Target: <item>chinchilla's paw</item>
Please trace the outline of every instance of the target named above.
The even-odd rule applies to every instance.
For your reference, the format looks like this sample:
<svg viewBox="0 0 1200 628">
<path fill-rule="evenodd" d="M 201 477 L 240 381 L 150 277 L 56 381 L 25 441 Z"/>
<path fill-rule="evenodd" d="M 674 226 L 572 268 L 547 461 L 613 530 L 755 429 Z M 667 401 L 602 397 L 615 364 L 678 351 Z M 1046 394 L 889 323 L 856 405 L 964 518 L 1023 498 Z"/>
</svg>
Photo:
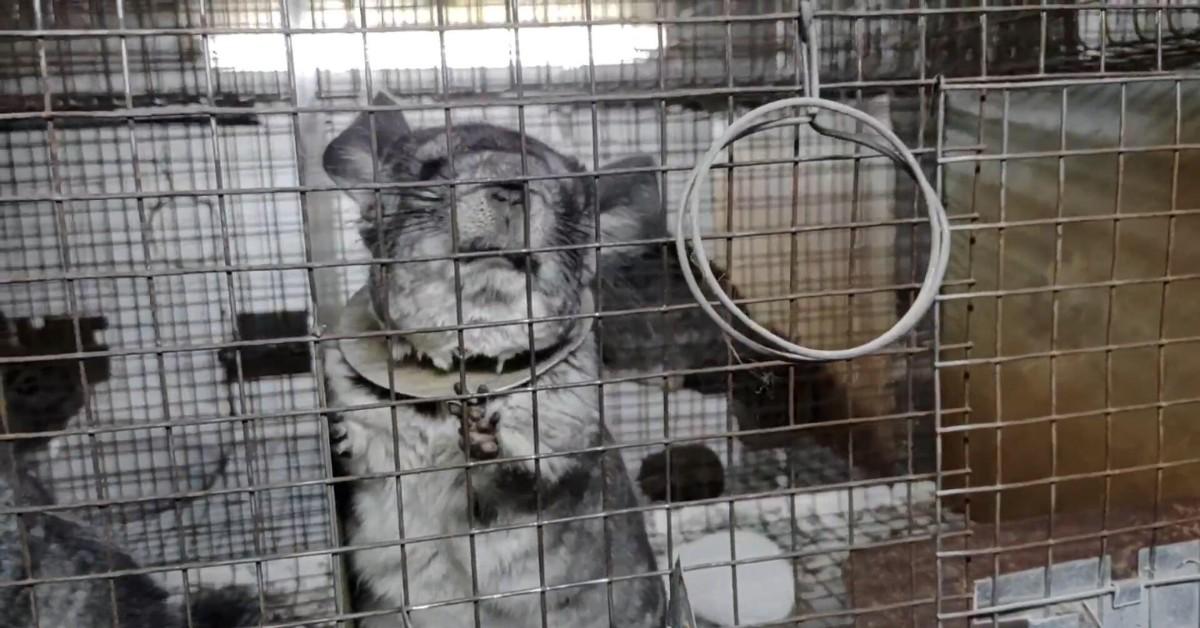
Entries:
<svg viewBox="0 0 1200 628">
<path fill-rule="evenodd" d="M 476 397 L 472 397 L 460 402 L 450 402 L 450 413 L 460 419 L 460 445 L 471 460 L 489 460 L 497 457 L 499 452 L 497 432 L 500 416 L 498 411 L 488 411 L 486 400 Z M 486 386 L 479 386 L 475 395 L 486 395 L 489 391 Z M 461 384 L 455 384 L 455 393 L 459 395 L 465 394 Z"/>
</svg>

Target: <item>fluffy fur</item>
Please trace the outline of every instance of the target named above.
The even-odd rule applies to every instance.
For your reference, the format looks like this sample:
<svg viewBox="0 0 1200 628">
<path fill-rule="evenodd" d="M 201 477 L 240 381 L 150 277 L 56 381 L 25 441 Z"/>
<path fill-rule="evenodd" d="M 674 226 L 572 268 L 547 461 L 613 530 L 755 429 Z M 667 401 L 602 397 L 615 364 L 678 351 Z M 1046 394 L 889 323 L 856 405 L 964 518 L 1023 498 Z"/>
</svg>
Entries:
<svg viewBox="0 0 1200 628">
<path fill-rule="evenodd" d="M 238 586 L 199 590 L 190 597 L 188 610 L 168 602 L 168 593 L 146 574 L 105 577 L 104 573 L 137 569 L 138 565 L 124 549 L 104 540 L 83 524 L 65 516 L 36 509 L 54 504 L 54 496 L 30 471 L 32 458 L 50 442 L 48 438 L 0 439 L 0 511 L 18 508 L 33 510 L 20 515 L 0 513 L 0 627 L 67 626 L 74 628 L 231 628 L 259 625 L 261 618 L 257 596 L 252 591 Z M 3 370 L 4 395 L 0 395 L 0 435 L 61 430 L 85 403 L 87 390 L 80 380 L 77 368 L 67 363 L 17 365 Z M 89 576 L 96 577 L 30 585 L 11 584 L 25 580 Z"/>
<path fill-rule="evenodd" d="M 530 392 L 484 396 L 481 414 L 494 421 L 494 432 L 463 434 L 464 427 L 446 404 L 405 403 L 392 408 L 352 410 L 393 396 L 357 377 L 335 351 L 326 359 L 332 403 L 339 408 L 331 424 L 341 469 L 347 475 L 424 471 L 391 478 L 356 480 L 342 496 L 349 544 L 371 546 L 349 554 L 358 589 L 358 611 L 381 611 L 361 622 L 367 627 L 404 626 L 398 607 L 416 605 L 407 618 L 415 628 L 462 626 L 525 627 L 542 625 L 543 612 L 548 626 L 662 626 L 664 594 L 639 513 L 532 527 L 535 520 L 572 517 L 631 507 L 637 504 L 629 476 L 616 452 L 556 455 L 612 442 L 599 423 L 597 390 L 592 386 L 557 388 L 599 377 L 597 346 L 588 342 L 539 378 L 536 405 Z M 447 369 L 460 351 L 456 331 L 410 332 L 456 324 L 459 306 L 465 323 L 491 323 L 526 318 L 528 297 L 534 318 L 575 314 L 595 274 L 595 255 L 585 247 L 525 254 L 520 250 L 595 242 L 594 196 L 589 178 L 537 179 L 526 184 L 478 181 L 582 172 L 580 165 L 534 139 L 483 123 L 412 131 L 398 112 L 365 113 L 328 146 L 324 158 L 326 171 L 343 186 L 446 181 L 442 186 L 350 192 L 362 206 L 362 237 L 375 258 L 447 257 L 456 249 L 489 255 L 461 263 L 459 291 L 452 262 L 445 260 L 383 264 L 371 271 L 369 283 L 375 313 L 388 328 L 405 332 L 396 357 L 415 356 Z M 526 325 L 497 325 L 463 331 L 464 353 L 504 360 L 530 349 L 530 331 Z M 464 469 L 435 470 L 465 462 L 464 437 L 493 439 L 496 461 Z M 559 344 L 573 330 L 571 322 L 541 322 L 533 325 L 533 344 L 539 350 Z M 555 588 L 544 595 L 524 592 L 544 585 Z M 475 604 L 461 601 L 476 595 L 495 596 Z M 506 459 L 533 456 L 536 439 L 539 461 Z M 603 581 L 610 575 L 621 579 L 609 586 Z M 383 95 L 374 104 L 393 104 Z"/>
<path fill-rule="evenodd" d="M 247 589 L 235 586 L 200 591 L 190 598 L 190 624 L 183 609 L 168 602 L 168 594 L 147 575 L 141 574 L 105 578 L 107 572 L 136 569 L 138 565 L 123 549 L 106 542 L 83 525 L 65 517 L 49 513 L 35 512 L 20 515 L 0 514 L 0 626 L 70 626 L 74 628 L 184 628 L 230 628 L 259 625 L 260 617 L 257 598 Z M 24 471 L 8 443 L 0 442 L 0 509 L 52 504 L 52 497 L 36 479 Z M 30 586 L 8 584 L 27 579 L 74 577 L 95 574 L 95 578 L 67 580 Z"/>
</svg>

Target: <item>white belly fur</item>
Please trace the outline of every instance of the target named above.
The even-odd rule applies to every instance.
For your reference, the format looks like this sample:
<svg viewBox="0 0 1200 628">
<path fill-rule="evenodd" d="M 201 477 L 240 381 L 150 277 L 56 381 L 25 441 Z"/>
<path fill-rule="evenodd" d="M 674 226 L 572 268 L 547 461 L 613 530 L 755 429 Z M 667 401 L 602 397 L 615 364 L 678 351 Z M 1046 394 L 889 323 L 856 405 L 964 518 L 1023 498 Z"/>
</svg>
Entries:
<svg viewBox="0 0 1200 628">
<path fill-rule="evenodd" d="M 540 585 L 537 529 L 532 527 L 475 534 L 473 561 L 464 469 L 403 474 L 400 484 L 404 518 L 403 539 L 459 534 L 454 538 L 399 543 L 401 532 L 395 478 L 356 481 L 351 507 L 355 517 L 347 526 L 347 543 L 353 546 L 386 544 L 350 552 L 352 571 L 360 583 L 381 600 L 379 608 L 433 604 L 484 595 L 532 589 Z M 466 459 L 459 446 L 458 420 L 443 409 L 434 418 L 403 406 L 339 412 L 348 430 L 353 454 L 345 467 L 353 475 L 384 473 L 462 464 Z M 568 421 L 540 421 L 540 451 L 565 451 L 581 447 L 595 429 L 596 392 L 593 386 L 538 392 L 539 416 L 570 417 Z M 481 625 L 512 628 L 541 625 L 540 595 L 528 594 L 480 605 Z M 524 406 L 533 405 L 529 394 L 516 394 L 493 401 L 506 407 L 500 429 L 503 456 L 533 454 L 530 425 L 521 433 Z M 336 353 L 326 359 L 331 389 L 337 407 L 378 404 L 380 399 L 353 383 L 349 369 Z M 470 603 L 411 610 L 412 628 L 474 626 L 475 609 Z M 552 548 L 542 548 L 547 583 L 562 582 L 572 557 L 557 555 Z M 400 616 L 389 614 L 362 621 L 368 628 L 403 627 Z M 563 362 L 546 380 L 583 379 L 586 375 Z M 591 617 L 565 617 L 562 608 L 551 625 L 583 626 L 592 623 Z M 540 462 L 542 477 L 553 477 L 567 461 L 552 458 Z M 472 488 L 487 486 L 489 466 L 471 471 Z M 493 525 L 518 523 L 507 517 Z"/>
</svg>

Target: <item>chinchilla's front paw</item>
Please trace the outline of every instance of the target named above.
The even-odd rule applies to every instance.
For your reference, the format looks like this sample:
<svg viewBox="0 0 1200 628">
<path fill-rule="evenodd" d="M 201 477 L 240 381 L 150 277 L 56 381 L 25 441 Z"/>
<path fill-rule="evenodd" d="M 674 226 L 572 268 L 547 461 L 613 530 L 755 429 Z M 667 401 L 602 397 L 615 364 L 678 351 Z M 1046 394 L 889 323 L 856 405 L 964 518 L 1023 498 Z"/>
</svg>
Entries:
<svg viewBox="0 0 1200 628">
<path fill-rule="evenodd" d="M 499 452 L 497 437 L 497 428 L 500 418 L 499 412 L 494 410 L 489 412 L 486 400 L 476 396 L 460 401 L 450 402 L 449 407 L 451 413 L 460 419 L 460 445 L 470 460 L 488 460 L 496 458 Z M 489 392 L 486 386 L 479 386 L 475 395 L 485 395 Z M 461 384 L 456 383 L 454 387 L 455 393 L 459 395 L 465 394 Z"/>
<path fill-rule="evenodd" d="M 359 448 L 355 446 L 362 440 L 361 429 L 338 415 L 328 415 L 328 421 L 331 449 L 335 456 L 346 458 L 351 458 Z"/>
</svg>

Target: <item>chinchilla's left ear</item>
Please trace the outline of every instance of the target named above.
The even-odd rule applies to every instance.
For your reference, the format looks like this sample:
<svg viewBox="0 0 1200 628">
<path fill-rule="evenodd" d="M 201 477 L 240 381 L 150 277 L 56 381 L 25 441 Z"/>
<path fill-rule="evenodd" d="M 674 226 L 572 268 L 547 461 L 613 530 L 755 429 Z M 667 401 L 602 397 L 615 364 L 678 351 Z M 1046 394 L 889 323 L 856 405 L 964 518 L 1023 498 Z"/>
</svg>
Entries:
<svg viewBox="0 0 1200 628">
<path fill-rule="evenodd" d="M 402 112 L 395 110 L 360 113 L 351 125 L 341 132 L 326 148 L 323 155 L 323 168 L 335 183 L 346 186 L 359 186 L 376 181 L 376 173 L 382 169 L 379 159 L 389 147 L 410 134 L 411 130 Z M 370 104 L 374 107 L 397 106 L 399 102 L 385 92 L 378 92 Z M 371 190 L 346 190 L 356 201 L 363 205 L 369 204 L 372 196 Z"/>
</svg>

